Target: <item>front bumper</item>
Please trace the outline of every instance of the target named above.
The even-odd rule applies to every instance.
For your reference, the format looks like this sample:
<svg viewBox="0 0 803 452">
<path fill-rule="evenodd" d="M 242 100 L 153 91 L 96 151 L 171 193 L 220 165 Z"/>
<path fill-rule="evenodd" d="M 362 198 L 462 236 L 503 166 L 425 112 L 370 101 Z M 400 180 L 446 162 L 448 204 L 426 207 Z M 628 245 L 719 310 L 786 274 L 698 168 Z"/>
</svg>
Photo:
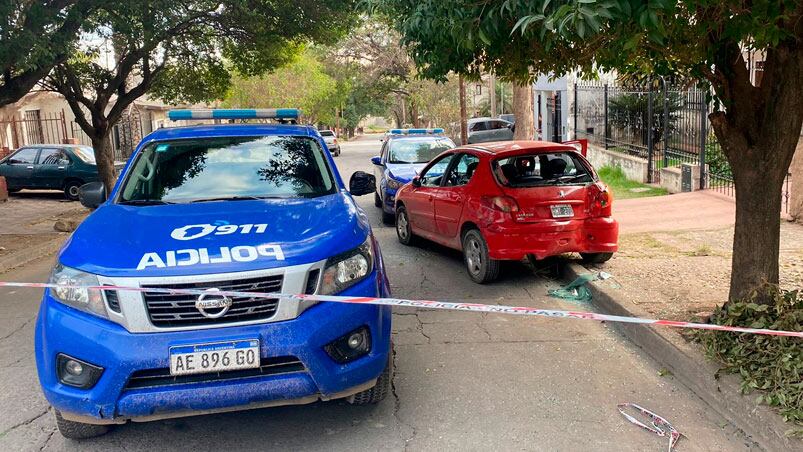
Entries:
<svg viewBox="0 0 803 452">
<path fill-rule="evenodd" d="M 618 224 L 612 217 L 598 217 L 594 218 L 563 220 L 551 220 L 535 223 L 493 223 L 485 227 L 482 232 L 488 245 L 490 258 L 500 260 L 519 260 L 531 253 L 538 259 L 570 252 L 594 253 L 613 252 L 618 251 Z"/>
<path fill-rule="evenodd" d="M 386 184 L 382 189 L 383 196 L 382 197 L 382 208 L 384 212 L 391 214 L 395 214 L 395 204 L 396 196 L 398 189 L 389 188 Z"/>
<path fill-rule="evenodd" d="M 263 324 L 160 333 L 132 334 L 119 325 L 70 308 L 52 299 L 46 292 L 37 321 L 35 338 L 38 375 L 45 397 L 67 419 L 90 423 L 121 423 L 127 420 L 140 421 L 269 406 L 305 403 L 347 396 L 371 387 L 389 361 L 391 312 L 389 307 L 338 303 L 320 303 L 308 309 L 296 319 Z M 128 388 L 132 373 L 169 367 L 168 351 L 171 346 L 251 338 L 259 338 L 261 358 L 295 357 L 304 367 L 283 373 L 222 380 L 212 380 L 142 388 Z M 59 383 L 55 367 L 57 353 L 63 353 L 105 368 L 95 387 L 85 390 Z M 324 350 L 324 345 L 361 326 L 367 326 L 371 331 L 372 348 L 367 355 L 346 364 L 337 364 Z M 345 291 L 341 295 L 370 296 L 389 296 L 387 280 L 376 270 L 371 277 Z"/>
</svg>

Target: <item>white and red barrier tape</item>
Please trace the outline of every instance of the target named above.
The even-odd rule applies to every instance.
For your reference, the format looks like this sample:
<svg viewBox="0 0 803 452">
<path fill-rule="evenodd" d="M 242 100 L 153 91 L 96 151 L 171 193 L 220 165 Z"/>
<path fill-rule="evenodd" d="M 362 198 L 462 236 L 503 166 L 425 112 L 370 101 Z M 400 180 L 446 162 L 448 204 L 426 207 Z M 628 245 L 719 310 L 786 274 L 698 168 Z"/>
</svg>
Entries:
<svg viewBox="0 0 803 452">
<path fill-rule="evenodd" d="M 415 307 L 474 312 L 482 312 L 518 315 L 590 320 L 696 329 L 803 338 L 803 332 L 739 327 L 678 321 L 652 319 L 601 314 L 590 312 L 538 309 L 540 308 L 424 300 L 413 300 L 390 298 L 358 297 L 326 295 L 302 295 L 255 292 L 230 291 L 214 291 L 215 295 L 234 297 L 283 298 L 281 299 L 363 304 L 372 304 L 390 306 Z M 0 282 L 0 287 L 45 288 L 62 288 L 96 290 L 117 290 L 156 293 L 198 295 L 209 294 L 209 290 L 192 289 L 144 288 L 134 287 L 112 286 L 63 285 L 44 283 Z"/>
<path fill-rule="evenodd" d="M 631 423 L 640 427 L 645 430 L 653 433 L 661 437 L 669 437 L 668 451 L 671 452 L 679 439 L 683 435 L 672 426 L 666 419 L 634 403 L 621 403 L 616 406 L 620 413 Z M 636 410 L 643 416 L 650 420 L 650 426 L 625 411 L 628 407 Z"/>
</svg>

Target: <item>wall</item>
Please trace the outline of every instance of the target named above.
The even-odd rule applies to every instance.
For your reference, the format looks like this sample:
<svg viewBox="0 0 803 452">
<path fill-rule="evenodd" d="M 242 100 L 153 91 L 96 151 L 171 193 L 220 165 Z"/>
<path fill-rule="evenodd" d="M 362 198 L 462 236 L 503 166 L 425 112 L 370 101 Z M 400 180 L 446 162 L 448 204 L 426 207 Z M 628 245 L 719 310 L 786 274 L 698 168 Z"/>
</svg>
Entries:
<svg viewBox="0 0 803 452">
<path fill-rule="evenodd" d="M 627 178 L 636 181 L 643 183 L 647 181 L 648 167 L 646 158 L 644 159 L 617 152 L 610 151 L 595 145 L 589 144 L 588 149 L 588 159 L 594 167 L 598 169 L 604 166 L 619 166 L 623 171 Z"/>
</svg>

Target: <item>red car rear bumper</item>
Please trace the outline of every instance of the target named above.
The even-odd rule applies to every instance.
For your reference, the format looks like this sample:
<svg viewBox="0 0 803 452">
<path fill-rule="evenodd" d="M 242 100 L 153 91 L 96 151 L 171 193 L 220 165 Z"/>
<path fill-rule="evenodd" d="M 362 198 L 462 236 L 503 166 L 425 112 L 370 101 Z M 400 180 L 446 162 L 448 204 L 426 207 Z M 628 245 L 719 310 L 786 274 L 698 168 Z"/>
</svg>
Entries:
<svg viewBox="0 0 803 452">
<path fill-rule="evenodd" d="M 612 217 L 598 217 L 600 218 L 577 219 L 523 224 L 491 224 L 482 229 L 483 235 L 487 242 L 491 259 L 503 260 L 519 260 L 532 253 L 538 259 L 570 252 L 597 253 L 618 251 L 618 224 Z"/>
</svg>

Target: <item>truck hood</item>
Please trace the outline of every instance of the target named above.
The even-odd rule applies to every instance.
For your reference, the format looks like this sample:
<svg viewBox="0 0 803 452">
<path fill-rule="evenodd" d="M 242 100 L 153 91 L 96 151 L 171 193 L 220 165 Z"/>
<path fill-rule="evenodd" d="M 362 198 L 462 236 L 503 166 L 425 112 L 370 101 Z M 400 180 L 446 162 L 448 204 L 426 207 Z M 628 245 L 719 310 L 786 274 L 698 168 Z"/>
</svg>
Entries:
<svg viewBox="0 0 803 452">
<path fill-rule="evenodd" d="M 279 199 L 228 201 L 152 206 L 130 206 L 108 203 L 100 207 L 81 224 L 62 248 L 59 258 L 61 264 L 91 273 L 113 277 L 180 276 L 258 270 L 315 262 L 358 247 L 371 231 L 367 217 L 346 192 L 310 199 Z"/>
<path fill-rule="evenodd" d="M 387 166 L 389 176 L 401 182 L 406 183 L 412 180 L 428 163 L 404 164 L 398 164 L 388 163 Z"/>
</svg>

